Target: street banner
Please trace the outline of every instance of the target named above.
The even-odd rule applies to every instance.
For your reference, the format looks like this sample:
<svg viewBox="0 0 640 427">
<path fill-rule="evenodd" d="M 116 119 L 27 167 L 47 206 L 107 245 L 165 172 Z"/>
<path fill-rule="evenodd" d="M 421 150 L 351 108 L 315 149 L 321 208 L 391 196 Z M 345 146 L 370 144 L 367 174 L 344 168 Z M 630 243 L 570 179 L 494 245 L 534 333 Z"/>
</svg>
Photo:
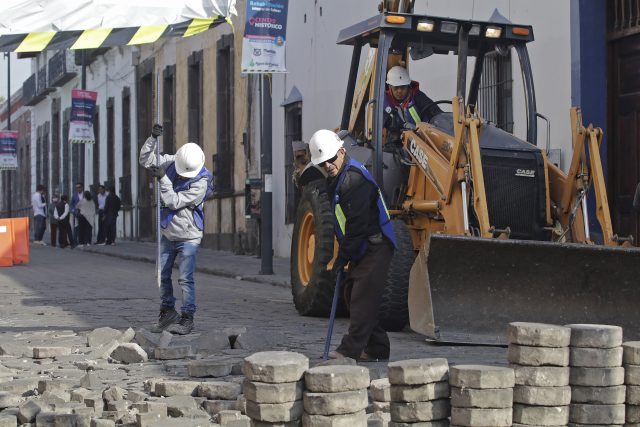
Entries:
<svg viewBox="0 0 640 427">
<path fill-rule="evenodd" d="M 17 155 L 17 141 L 18 131 L 0 131 L 0 170 L 16 170 L 18 166 Z"/>
<path fill-rule="evenodd" d="M 245 29 L 243 40 L 241 73 L 281 73 L 286 72 L 285 53 L 288 0 L 247 0 Z"/>
<path fill-rule="evenodd" d="M 97 92 L 77 89 L 72 89 L 72 103 L 69 136 L 69 143 L 86 143 L 91 144 L 95 143 L 95 138 L 93 126 L 94 113 L 96 108 Z"/>
</svg>

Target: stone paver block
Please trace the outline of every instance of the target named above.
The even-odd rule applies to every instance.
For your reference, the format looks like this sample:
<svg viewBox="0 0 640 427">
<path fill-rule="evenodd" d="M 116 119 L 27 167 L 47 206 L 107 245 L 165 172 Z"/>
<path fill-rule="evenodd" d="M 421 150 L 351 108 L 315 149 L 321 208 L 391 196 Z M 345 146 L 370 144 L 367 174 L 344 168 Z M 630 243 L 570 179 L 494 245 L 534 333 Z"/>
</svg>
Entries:
<svg viewBox="0 0 640 427">
<path fill-rule="evenodd" d="M 165 403 L 167 407 L 167 413 L 169 416 L 178 417 L 182 415 L 186 411 L 189 409 L 197 409 L 199 405 L 194 397 L 181 395 L 179 396 L 174 396 L 168 397 L 162 400 L 162 403 Z"/>
<path fill-rule="evenodd" d="M 515 383 L 519 385 L 525 385 L 543 387 L 560 387 L 569 385 L 570 367 L 549 367 L 545 366 L 537 367 L 532 367 L 516 365 L 511 365 L 515 372 Z"/>
<path fill-rule="evenodd" d="M 629 341 L 623 343 L 622 348 L 623 346 L 623 363 L 626 364 L 640 365 L 640 341 Z"/>
<path fill-rule="evenodd" d="M 221 381 L 213 381 L 209 382 L 204 382 L 199 385 L 196 391 L 196 395 L 202 397 L 215 400 L 235 400 L 241 393 L 241 385 L 237 383 Z"/>
<path fill-rule="evenodd" d="M 451 409 L 449 399 L 440 399 L 431 401 L 419 402 L 408 402 L 404 403 L 396 402 L 391 402 L 390 409 L 391 420 L 397 422 L 416 422 L 437 420 L 446 418 L 451 414 Z"/>
<path fill-rule="evenodd" d="M 242 389 L 246 398 L 257 403 L 279 403 L 290 402 L 303 399 L 304 381 L 300 381 L 287 383 L 280 383 L 274 384 L 249 381 L 245 379 Z"/>
<path fill-rule="evenodd" d="M 441 358 L 431 358 L 427 359 L 413 359 L 388 363 L 388 376 L 390 384 L 409 385 L 425 384 L 447 380 L 449 377 L 449 367 L 447 359 Z"/>
<path fill-rule="evenodd" d="M 349 414 L 328 416 L 318 415 L 303 414 L 302 421 L 304 427 L 344 427 L 367 426 L 367 413 L 363 410 L 358 412 Z"/>
<path fill-rule="evenodd" d="M 360 390 L 355 390 L 342 392 L 328 393 L 317 393 L 305 391 L 303 397 L 304 409 L 306 413 L 320 415 L 339 415 L 356 412 L 367 408 L 368 404 L 368 394 L 365 388 Z"/>
<path fill-rule="evenodd" d="M 625 424 L 625 405 L 602 405 L 580 404 L 572 404 L 570 406 L 570 421 L 574 423 L 587 424 Z"/>
<path fill-rule="evenodd" d="M 295 420 L 301 418 L 304 411 L 304 406 L 302 400 L 291 402 L 271 404 L 264 404 L 253 402 L 247 399 L 246 406 L 246 414 L 253 419 L 270 422 L 282 422 Z"/>
<path fill-rule="evenodd" d="M 155 359 L 162 360 L 173 360 L 187 358 L 193 356 L 192 347 L 189 345 L 181 345 L 183 346 L 161 347 L 156 347 L 154 351 L 154 355 Z"/>
<path fill-rule="evenodd" d="M 139 402 L 143 401 L 149 397 L 147 394 L 139 391 L 133 390 L 128 390 L 125 399 L 133 403 Z"/>
<path fill-rule="evenodd" d="M 273 423 L 254 420 L 247 418 L 251 421 L 247 427 L 302 427 L 302 420 L 297 420 L 286 422 L 281 422 Z M 236 424 L 232 425 L 226 424 L 232 427 L 236 427 Z M 238 427 L 243 427 L 245 426 L 240 426 L 238 423 Z"/>
<path fill-rule="evenodd" d="M 306 389 L 311 392 L 325 393 L 330 392 L 336 392 L 365 389 L 369 386 L 370 382 L 369 370 L 363 366 L 341 365 L 314 366 L 304 374 Z"/>
<path fill-rule="evenodd" d="M 91 420 L 91 427 L 115 427 L 115 421 L 106 419 L 95 418 Z"/>
<path fill-rule="evenodd" d="M 117 340 L 123 333 L 119 330 L 108 327 L 101 327 L 95 329 L 88 334 L 87 335 L 87 347 L 97 347 L 107 343 L 113 340 Z"/>
<path fill-rule="evenodd" d="M 438 420 L 422 422 L 412 423 L 407 423 L 390 421 L 387 425 L 390 427 L 451 427 L 448 419 L 443 420 Z"/>
<path fill-rule="evenodd" d="M 93 371 L 88 371 L 85 375 L 81 377 L 79 382 L 80 386 L 86 389 L 94 389 L 101 388 L 103 385 L 102 381 L 99 378 Z"/>
<path fill-rule="evenodd" d="M 390 402 L 383 402 L 373 401 L 368 407 L 366 411 L 368 413 L 390 413 Z"/>
<path fill-rule="evenodd" d="M 17 416 L 15 415 L 4 414 L 0 414 L 0 427 L 15 427 L 18 425 Z"/>
<path fill-rule="evenodd" d="M 5 408 L 17 406 L 20 399 L 20 398 L 21 397 L 16 394 L 9 392 L 4 391 L 0 391 L 0 409 L 5 409 Z"/>
<path fill-rule="evenodd" d="M 36 359 L 52 358 L 56 356 L 71 355 L 71 347 L 33 347 L 33 358 Z"/>
<path fill-rule="evenodd" d="M 513 344 L 508 345 L 507 360 L 511 363 L 528 366 L 559 366 L 563 367 L 569 365 L 569 356 L 570 352 L 568 347 L 546 347 L 524 346 Z"/>
<path fill-rule="evenodd" d="M 102 392 L 102 397 L 105 402 L 111 402 L 115 401 L 124 400 L 127 393 L 125 389 L 117 386 L 109 387 Z"/>
<path fill-rule="evenodd" d="M 79 388 L 71 390 L 70 395 L 70 400 L 73 401 L 77 402 L 84 403 L 84 399 L 88 396 L 93 392 L 85 388 Z"/>
<path fill-rule="evenodd" d="M 40 377 L 27 377 L 29 378 L 13 379 L 13 380 L 0 383 L 0 391 L 5 391 L 10 392 L 21 395 L 32 391 L 37 389 L 39 383 Z"/>
<path fill-rule="evenodd" d="M 597 404 L 610 405 L 625 403 L 626 393 L 626 387 L 623 385 L 617 385 L 619 386 L 601 387 L 571 386 L 571 401 L 574 403 Z"/>
<path fill-rule="evenodd" d="M 631 385 L 627 385 L 626 388 L 626 397 L 625 402 L 630 405 L 640 405 L 640 386 Z"/>
<path fill-rule="evenodd" d="M 211 331 L 206 333 L 202 333 L 198 339 L 192 344 L 195 352 L 203 354 L 209 354 L 223 350 L 230 349 L 231 347 L 229 338 L 227 334 L 221 331 Z"/>
<path fill-rule="evenodd" d="M 46 403 L 36 400 L 29 400 L 19 406 L 18 420 L 22 423 L 30 423 L 34 421 L 38 413 L 42 411 L 47 411 L 51 408 Z"/>
<path fill-rule="evenodd" d="M 305 356 L 299 353 L 282 351 L 267 351 L 253 354 L 245 358 L 243 368 L 244 375 L 251 381 L 265 382 L 270 383 L 296 382 L 302 378 L 305 372 L 309 367 L 309 359 Z"/>
<path fill-rule="evenodd" d="M 90 351 L 87 356 L 88 359 L 104 359 L 108 357 L 121 343 L 117 340 L 114 339 L 106 343 L 96 347 L 92 347 Z"/>
<path fill-rule="evenodd" d="M 605 348 L 571 347 L 570 358 L 570 365 L 573 367 L 618 367 L 622 365 L 623 355 L 623 348 L 619 346 L 620 347 Z"/>
<path fill-rule="evenodd" d="M 122 343 L 111 353 L 110 357 L 115 360 L 119 362 L 127 364 L 134 363 L 140 363 L 148 361 L 148 356 L 145 350 L 136 343 Z"/>
<path fill-rule="evenodd" d="M 206 400 L 202 403 L 202 407 L 209 415 L 213 416 L 216 415 L 220 412 L 226 410 L 237 410 L 237 400 Z"/>
<path fill-rule="evenodd" d="M 605 348 L 610 348 L 617 347 L 622 345 L 623 333 L 622 328 L 618 326 L 593 324 L 570 324 L 565 326 L 571 328 L 571 341 L 570 345 L 574 347 Z"/>
<path fill-rule="evenodd" d="M 451 386 L 462 388 L 488 389 L 501 388 L 512 388 L 515 383 L 514 370 L 510 368 L 482 365 L 458 365 L 450 367 L 450 375 L 449 382 Z"/>
<path fill-rule="evenodd" d="M 453 407 L 451 411 L 451 424 L 457 426 L 461 426 L 480 427 L 485 426 L 502 427 L 511 426 L 512 422 L 512 408 L 494 409 L 468 408 L 457 408 Z"/>
<path fill-rule="evenodd" d="M 198 378 L 209 377 L 223 377 L 231 374 L 233 366 L 233 362 L 228 360 L 212 359 L 203 359 L 191 362 L 187 366 L 189 376 Z"/>
<path fill-rule="evenodd" d="M 136 416 L 136 421 L 137 427 L 152 427 L 159 421 L 167 417 L 160 413 L 137 413 Z"/>
<path fill-rule="evenodd" d="M 570 374 L 570 385 L 605 387 L 625 384 L 625 369 L 621 367 L 607 368 L 590 368 L 572 367 Z"/>
<path fill-rule="evenodd" d="M 529 425 L 552 426 L 563 426 L 567 424 L 569 419 L 569 406 L 534 406 L 519 404 L 514 404 L 513 409 L 513 422 Z"/>
<path fill-rule="evenodd" d="M 41 379 L 38 383 L 38 392 L 41 394 L 47 391 L 53 393 L 62 393 L 67 392 L 74 386 L 74 382 L 69 380 L 61 379 Z"/>
<path fill-rule="evenodd" d="M 532 386 L 516 385 L 513 390 L 513 401 L 517 403 L 529 405 L 552 406 L 566 406 L 571 402 L 572 394 L 572 390 L 570 386 L 550 387 L 540 387 Z"/>
<path fill-rule="evenodd" d="M 410 402 L 434 400 L 448 397 L 450 392 L 450 387 L 447 381 L 438 382 L 421 385 L 391 385 L 390 393 L 391 395 L 391 401 L 402 402 Z"/>
<path fill-rule="evenodd" d="M 383 402 L 391 402 L 391 386 L 389 381 L 386 377 L 384 378 L 376 379 L 371 381 L 370 384 L 369 389 L 371 396 L 374 401 Z"/>
<path fill-rule="evenodd" d="M 570 342 L 571 330 L 566 327 L 555 325 L 539 323 L 521 322 L 513 322 L 508 325 L 507 332 L 507 338 L 509 343 L 527 346 L 552 347 L 564 347 L 568 346 Z"/>
<path fill-rule="evenodd" d="M 626 424 L 624 425 L 628 426 L 631 423 L 640 423 L 640 406 L 634 405 L 627 405 L 626 408 Z"/>
<path fill-rule="evenodd" d="M 116 400 L 114 401 L 107 402 L 106 407 L 108 411 L 125 411 L 129 408 L 130 404 L 131 403 L 125 400 Z"/>
<path fill-rule="evenodd" d="M 195 395 L 199 385 L 202 383 L 194 381 L 158 381 L 155 385 L 154 394 L 157 396 L 169 396 L 184 395 L 188 396 Z"/>
<path fill-rule="evenodd" d="M 640 365 L 626 364 L 624 367 L 625 373 L 624 378 L 625 384 L 630 385 L 640 385 Z"/>
<path fill-rule="evenodd" d="M 483 389 L 463 388 L 451 387 L 451 405 L 455 407 L 466 408 L 511 408 L 513 405 L 513 389 L 508 388 L 496 389 Z"/>
</svg>

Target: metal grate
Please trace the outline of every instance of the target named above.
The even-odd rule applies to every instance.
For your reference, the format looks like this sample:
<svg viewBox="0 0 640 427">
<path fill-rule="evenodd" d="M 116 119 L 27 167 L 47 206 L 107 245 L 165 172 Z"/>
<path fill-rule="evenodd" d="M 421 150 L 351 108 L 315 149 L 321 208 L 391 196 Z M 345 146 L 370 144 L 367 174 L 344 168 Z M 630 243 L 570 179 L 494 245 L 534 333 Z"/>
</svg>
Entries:
<svg viewBox="0 0 640 427">
<path fill-rule="evenodd" d="M 478 95 L 478 107 L 480 115 L 485 119 L 493 123 L 498 127 L 510 133 L 513 133 L 513 98 L 512 89 L 513 81 L 512 77 L 511 56 L 510 51 L 505 57 L 496 52 L 492 52 L 485 55 L 483 66 L 483 70 Z"/>
<path fill-rule="evenodd" d="M 285 153 L 285 177 L 286 199 L 285 224 L 290 224 L 295 222 L 295 216 L 300 197 L 300 190 L 297 188 L 292 179 L 294 168 L 294 159 L 292 145 L 293 141 L 302 141 L 302 103 L 298 102 L 285 108 L 285 143 L 284 147 Z"/>
<path fill-rule="evenodd" d="M 640 0 L 608 0 L 608 25 L 609 39 L 615 39 L 635 34 L 640 33 Z"/>
</svg>

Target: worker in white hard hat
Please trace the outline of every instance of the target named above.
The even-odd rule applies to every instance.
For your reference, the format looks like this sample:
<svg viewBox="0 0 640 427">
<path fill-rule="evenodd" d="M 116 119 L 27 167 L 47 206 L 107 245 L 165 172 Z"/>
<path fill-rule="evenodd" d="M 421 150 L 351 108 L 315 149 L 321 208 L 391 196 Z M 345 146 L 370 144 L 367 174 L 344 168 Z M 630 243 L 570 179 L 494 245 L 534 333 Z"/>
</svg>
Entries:
<svg viewBox="0 0 640 427">
<path fill-rule="evenodd" d="M 334 215 L 334 230 L 340 246 L 332 271 L 340 275 L 348 263 L 348 273 L 344 281 L 344 299 L 350 311 L 350 322 L 348 331 L 337 348 L 329 354 L 330 359 L 348 357 L 361 361 L 388 360 L 390 351 L 390 344 L 386 331 L 380 326 L 378 316 L 390 263 L 396 244 L 395 233 L 379 186 L 363 165 L 348 156 L 341 140 L 336 133 L 329 130 L 318 130 L 312 137 L 309 143 L 312 163 L 323 168 L 328 176 L 327 185 Z"/>
<path fill-rule="evenodd" d="M 385 94 L 385 101 L 384 105 L 385 115 L 384 127 L 388 130 L 391 136 L 390 141 L 399 141 L 399 136 L 402 131 L 408 127 L 415 126 L 418 122 L 430 120 L 434 116 L 442 112 L 436 104 L 423 92 L 419 88 L 419 82 L 411 80 L 408 72 L 403 66 L 394 66 L 388 72 L 386 81 L 388 88 Z"/>
<path fill-rule="evenodd" d="M 160 289 L 161 303 L 159 319 L 153 328 L 154 332 L 168 331 L 172 333 L 183 335 L 190 333 L 193 329 L 196 304 L 194 272 L 196 264 L 196 256 L 203 236 L 204 224 L 203 205 L 205 200 L 213 191 L 213 176 L 204 166 L 205 158 L 202 149 L 196 144 L 191 142 L 183 145 L 174 155 L 163 154 L 157 159 L 155 154 L 158 138 L 163 132 L 162 125 L 154 124 L 152 130 L 152 134 L 142 146 L 139 157 L 139 164 L 148 169 L 158 180 L 162 205 L 160 223 L 162 236 L 160 244 L 161 248 L 161 284 Z M 171 276 L 174 262 L 179 256 L 179 275 L 178 282 L 182 289 L 182 299 L 181 316 L 175 309 L 175 300 Z"/>
</svg>

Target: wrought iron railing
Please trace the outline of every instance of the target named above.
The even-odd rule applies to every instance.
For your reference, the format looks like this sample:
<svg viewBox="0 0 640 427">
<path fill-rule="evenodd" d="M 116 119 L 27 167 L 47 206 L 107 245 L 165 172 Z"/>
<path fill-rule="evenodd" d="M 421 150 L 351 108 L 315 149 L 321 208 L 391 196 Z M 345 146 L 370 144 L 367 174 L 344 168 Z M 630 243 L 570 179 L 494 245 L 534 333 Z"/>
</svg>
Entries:
<svg viewBox="0 0 640 427">
<path fill-rule="evenodd" d="M 634 34 L 640 33 L 640 0 L 609 0 L 608 4 L 609 9 L 608 26 L 609 39 L 614 39 L 623 37 Z"/>
</svg>

